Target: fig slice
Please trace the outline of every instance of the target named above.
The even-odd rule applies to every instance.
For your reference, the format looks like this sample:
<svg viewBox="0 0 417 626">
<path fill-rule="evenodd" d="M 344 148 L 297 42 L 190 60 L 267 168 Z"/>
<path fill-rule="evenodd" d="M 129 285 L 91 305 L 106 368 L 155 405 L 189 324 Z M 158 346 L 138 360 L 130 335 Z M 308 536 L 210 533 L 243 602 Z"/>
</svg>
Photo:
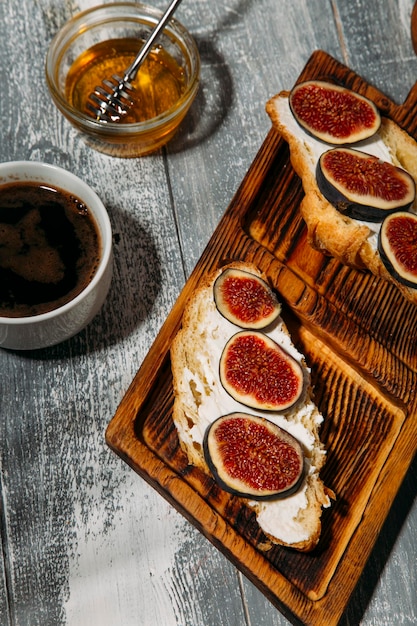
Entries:
<svg viewBox="0 0 417 626">
<path fill-rule="evenodd" d="M 351 218 L 373 222 L 381 222 L 387 214 L 401 210 L 408 210 L 415 198 L 415 182 L 407 171 L 377 157 L 351 148 L 333 148 L 323 153 L 318 162 L 316 172 L 317 185 L 324 196 L 337 210 Z"/>
<path fill-rule="evenodd" d="M 264 500 L 285 497 L 295 492 L 300 486 L 304 476 L 304 456 L 300 443 L 289 433 L 265 418 L 238 412 L 223 416 L 214 421 L 206 431 L 203 442 L 203 448 L 206 462 L 216 481 L 222 489 L 239 496 L 259 500 Z"/>
<path fill-rule="evenodd" d="M 301 82 L 293 88 L 289 97 L 289 105 L 295 119 L 302 128 L 311 135 L 325 142 L 333 145 L 350 144 L 369 138 L 377 132 L 381 123 L 381 119 L 378 109 L 372 101 L 347 88 L 322 81 L 312 81 Z"/>
<path fill-rule="evenodd" d="M 410 212 L 397 212 L 386 217 L 381 226 L 378 238 L 378 247 L 381 259 L 387 269 L 394 278 L 406 286 L 413 288 L 417 288 L 417 215 Z"/>
<path fill-rule="evenodd" d="M 264 328 L 276 320 L 281 311 L 281 306 L 269 285 L 261 278 L 249 272 L 234 268 L 227 268 L 216 279 L 213 290 L 215 303 L 220 314 L 239 327 L 257 329 Z"/>
<path fill-rule="evenodd" d="M 294 406 L 301 397 L 304 386 L 304 374 L 301 366 L 291 355 L 264 333 L 254 330 L 247 330 L 239 332 L 232 336 L 225 346 L 220 359 L 220 381 L 226 391 L 237 401 L 251 408 L 268 411 L 284 411 Z"/>
</svg>

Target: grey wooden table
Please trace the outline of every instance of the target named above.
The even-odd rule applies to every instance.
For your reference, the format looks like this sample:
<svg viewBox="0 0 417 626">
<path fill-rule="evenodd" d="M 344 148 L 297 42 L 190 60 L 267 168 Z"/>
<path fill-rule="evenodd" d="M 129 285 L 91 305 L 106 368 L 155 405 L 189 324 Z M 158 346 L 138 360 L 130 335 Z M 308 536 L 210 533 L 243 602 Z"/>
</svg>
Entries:
<svg viewBox="0 0 417 626">
<path fill-rule="evenodd" d="M 277 626 L 289 623 L 241 573 L 150 487 L 106 447 L 103 433 L 170 309 L 270 128 L 263 106 L 271 95 L 292 85 L 314 49 L 322 48 L 386 93 L 395 102 L 402 103 L 417 77 L 417 61 L 410 42 L 411 0 L 194 0 L 182 3 L 177 15 L 197 39 L 202 61 L 202 86 L 197 99 L 177 138 L 160 153 L 143 159 L 125 160 L 107 157 L 89 149 L 53 106 L 45 89 L 44 58 L 51 37 L 75 12 L 96 4 L 93 0 L 0 0 L 0 160 L 43 160 L 71 170 L 92 186 L 107 205 L 115 235 L 115 266 L 113 286 L 103 310 L 82 333 L 62 345 L 31 353 L 0 352 L 0 523 L 2 542 L 0 569 L 0 625 L 143 626 Z M 417 463 L 413 463 L 343 619 L 343 625 L 417 624 Z M 155 0 L 161 9 L 166 3 Z"/>
</svg>

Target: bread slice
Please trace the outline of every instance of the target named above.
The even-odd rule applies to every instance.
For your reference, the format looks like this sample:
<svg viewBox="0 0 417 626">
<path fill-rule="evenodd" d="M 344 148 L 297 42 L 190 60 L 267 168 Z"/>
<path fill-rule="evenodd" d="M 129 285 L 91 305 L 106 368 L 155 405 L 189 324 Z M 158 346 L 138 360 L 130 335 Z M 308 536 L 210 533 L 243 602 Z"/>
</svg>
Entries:
<svg viewBox="0 0 417 626">
<path fill-rule="evenodd" d="M 266 105 L 266 110 L 275 128 L 289 144 L 291 162 L 297 174 L 301 178 L 305 195 L 300 206 L 300 211 L 307 226 L 309 243 L 315 248 L 337 259 L 346 265 L 362 270 L 367 270 L 379 277 L 396 285 L 403 295 L 412 302 L 417 303 L 417 289 L 410 288 L 398 282 L 386 269 L 379 255 L 377 243 L 380 224 L 355 220 L 342 214 L 326 200 L 317 187 L 315 174 L 317 162 L 321 154 L 333 146 L 309 136 L 299 125 L 292 114 L 288 103 L 289 91 L 283 91 L 270 99 Z M 354 145 L 355 149 L 363 150 L 408 171 L 417 182 L 417 142 L 389 118 L 382 117 L 381 127 L 374 137 Z M 416 200 L 411 210 L 416 211 Z"/>
<path fill-rule="evenodd" d="M 228 321 L 217 311 L 213 296 L 213 284 L 218 275 L 227 267 L 240 268 L 267 279 L 256 267 L 248 263 L 236 262 L 228 265 L 212 274 L 202 283 L 188 302 L 183 315 L 182 327 L 174 339 L 171 349 L 173 384 L 175 397 L 173 415 L 181 446 L 188 458 L 189 463 L 210 474 L 204 458 L 202 443 L 206 429 L 212 422 L 221 416 L 237 411 L 253 414 L 257 413 L 234 400 L 222 387 L 219 377 L 219 364 L 222 351 L 229 338 L 241 329 Z M 282 499 L 266 501 L 243 500 L 255 512 L 258 523 L 271 542 L 305 551 L 313 549 L 320 538 L 322 507 L 329 507 L 332 492 L 325 487 L 319 475 L 325 461 L 326 454 L 319 437 L 319 428 L 323 417 L 311 398 L 310 377 L 304 358 L 294 347 L 284 321 L 279 317 L 265 332 L 290 353 L 302 364 L 307 382 L 302 402 L 285 413 L 268 412 L 266 417 L 288 431 L 302 443 L 306 460 L 306 476 L 300 489 L 294 494 Z"/>
</svg>

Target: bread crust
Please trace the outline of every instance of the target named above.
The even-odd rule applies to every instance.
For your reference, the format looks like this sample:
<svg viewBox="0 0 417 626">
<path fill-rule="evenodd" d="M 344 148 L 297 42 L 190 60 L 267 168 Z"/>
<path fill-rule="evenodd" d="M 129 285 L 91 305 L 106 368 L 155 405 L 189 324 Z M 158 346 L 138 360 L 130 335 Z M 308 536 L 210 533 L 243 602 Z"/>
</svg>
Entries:
<svg viewBox="0 0 417 626">
<path fill-rule="evenodd" d="M 309 148 L 308 141 L 303 141 L 301 128 L 300 134 L 295 135 L 282 112 L 284 102 L 288 101 L 289 91 L 282 91 L 266 103 L 266 110 L 272 122 L 273 126 L 289 145 L 291 165 L 301 179 L 305 195 L 300 205 L 300 212 L 306 224 L 308 240 L 311 246 L 325 254 L 335 258 L 344 264 L 357 269 L 369 271 L 376 276 L 396 285 L 400 292 L 410 301 L 417 304 L 417 291 L 402 284 L 393 277 L 385 267 L 376 248 L 370 242 L 373 233 L 367 225 L 340 213 L 337 209 L 324 198 L 317 186 L 315 172 L 316 158 Z M 393 164 L 407 170 L 417 184 L 417 142 L 391 119 L 382 116 L 380 129 L 377 134 L 390 152 Z M 411 210 L 416 211 L 416 199 Z M 332 147 L 323 143 L 324 149 Z"/>
<path fill-rule="evenodd" d="M 205 429 L 208 425 L 203 425 L 199 410 L 202 398 L 219 392 L 219 382 L 212 372 L 218 370 L 218 362 L 213 362 L 213 344 L 216 324 L 230 324 L 232 335 L 241 329 L 225 321 L 216 308 L 213 296 L 213 285 L 218 275 L 228 267 L 241 269 L 259 276 L 267 281 L 267 277 L 252 264 L 241 262 L 231 263 L 215 272 L 205 278 L 188 302 L 183 313 L 182 327 L 174 339 L 171 348 L 171 358 L 174 394 L 173 420 L 177 428 L 181 448 L 187 456 L 189 463 L 209 475 L 210 471 L 205 461 L 201 441 L 202 432 L 200 432 L 200 444 L 191 434 L 191 429 Z M 310 551 L 317 545 L 321 532 L 321 509 L 330 505 L 331 490 L 325 487 L 319 475 L 326 457 L 324 448 L 319 438 L 319 423 L 323 419 L 311 399 L 311 389 L 308 381 L 305 392 L 304 404 L 308 402 L 314 407 L 308 417 L 304 416 L 301 409 L 297 418 L 297 409 L 292 409 L 293 417 L 287 419 L 299 419 L 302 427 L 308 429 L 314 444 L 308 452 L 308 464 L 313 470 L 307 473 L 305 480 L 307 505 L 301 508 L 297 513 L 305 526 L 307 535 L 305 539 L 296 542 L 286 541 L 284 536 L 277 536 L 267 530 L 263 529 L 272 544 L 278 544 L 291 547 L 301 551 Z M 242 501 L 250 506 L 257 516 L 262 515 L 270 503 L 260 502 L 256 503 L 241 497 Z M 226 399 L 225 403 L 221 402 L 210 417 L 210 422 L 231 411 Z M 280 317 L 280 327 L 289 336 L 287 328 Z M 242 411 L 257 414 L 252 410 L 241 406 Z M 301 364 L 307 373 L 304 358 Z M 220 386 L 222 393 L 228 395 Z"/>
</svg>

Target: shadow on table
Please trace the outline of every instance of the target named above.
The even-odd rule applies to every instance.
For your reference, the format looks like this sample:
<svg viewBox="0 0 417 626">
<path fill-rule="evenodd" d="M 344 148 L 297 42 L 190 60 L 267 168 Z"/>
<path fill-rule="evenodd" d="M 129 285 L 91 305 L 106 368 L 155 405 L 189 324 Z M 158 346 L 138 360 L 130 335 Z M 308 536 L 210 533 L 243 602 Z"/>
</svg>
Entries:
<svg viewBox="0 0 417 626">
<path fill-rule="evenodd" d="M 410 467 L 395 499 L 368 561 L 364 569 L 346 610 L 338 626 L 351 626 L 355 624 L 360 624 L 363 619 L 377 587 L 381 576 L 409 513 L 417 496 L 417 456 Z M 401 606 L 392 606 L 391 610 L 397 613 L 399 621 L 402 611 Z M 396 580 L 395 585 L 400 586 L 402 581 Z M 410 595 L 414 594 L 414 589 L 409 589 Z M 375 612 L 374 619 L 379 618 Z M 382 607 L 382 616 L 384 613 L 384 607 Z"/>
<path fill-rule="evenodd" d="M 239 0 L 234 7 L 228 6 L 221 15 L 219 21 L 213 25 L 206 25 L 204 37 L 193 34 L 199 51 L 201 63 L 201 76 L 199 92 L 190 110 L 179 129 L 178 133 L 169 144 L 167 149 L 171 153 L 182 152 L 200 144 L 209 137 L 215 133 L 225 120 L 233 104 L 234 96 L 233 77 L 226 59 L 216 48 L 216 40 L 219 34 L 233 29 L 237 23 L 241 24 L 243 20 L 243 15 L 248 12 L 255 0 Z"/>
<path fill-rule="evenodd" d="M 165 149 L 171 154 L 183 152 L 201 144 L 216 132 L 222 125 L 232 106 L 234 95 L 232 75 L 223 56 L 215 48 L 213 41 L 195 36 L 199 50 L 201 61 L 201 76 L 199 90 L 195 100 L 186 116 L 181 124 L 177 133 Z"/>
</svg>

